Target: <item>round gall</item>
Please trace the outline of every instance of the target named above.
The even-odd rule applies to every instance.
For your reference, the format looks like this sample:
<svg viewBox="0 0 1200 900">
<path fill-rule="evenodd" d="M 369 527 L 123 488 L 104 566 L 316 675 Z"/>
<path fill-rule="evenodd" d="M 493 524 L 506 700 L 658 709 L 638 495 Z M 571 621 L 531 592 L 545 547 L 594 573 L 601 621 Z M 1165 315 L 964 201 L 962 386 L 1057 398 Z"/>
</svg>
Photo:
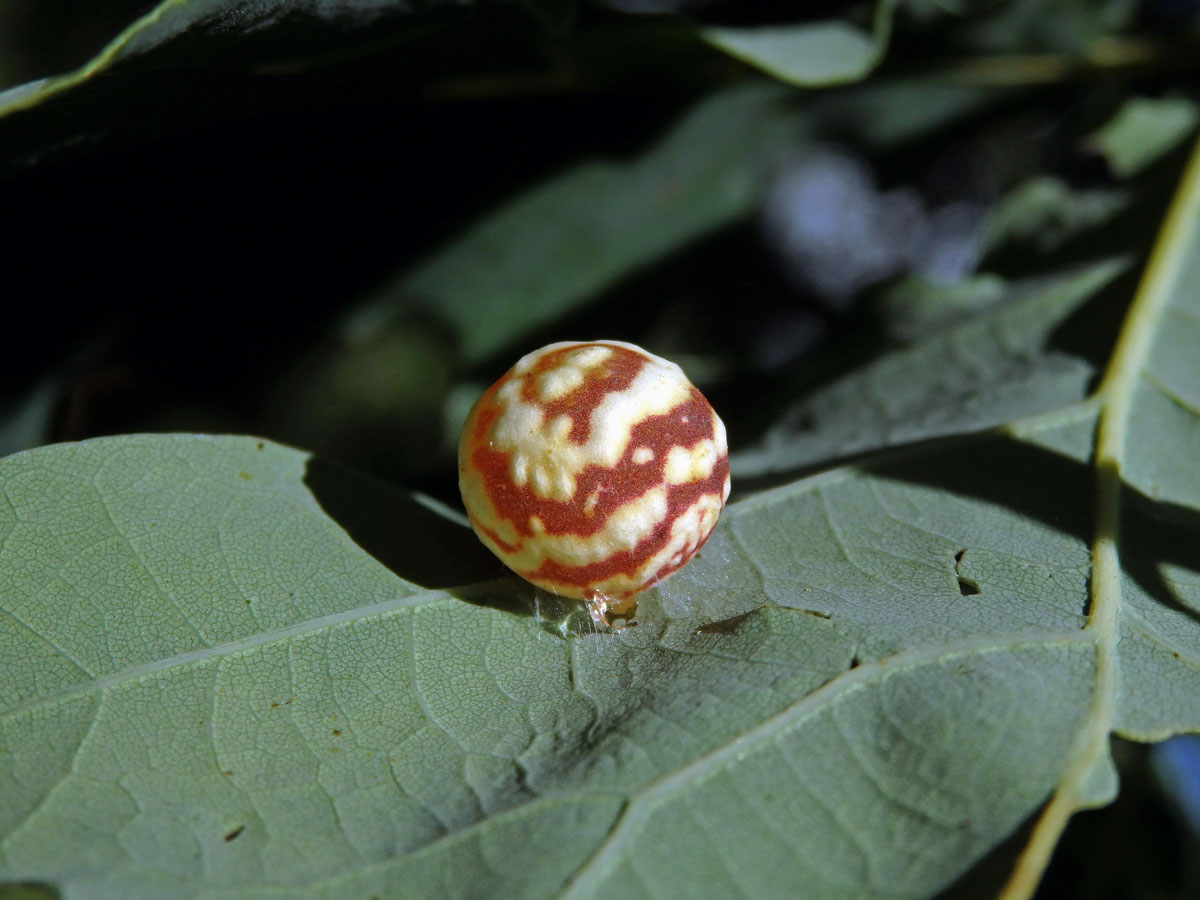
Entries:
<svg viewBox="0 0 1200 900">
<path fill-rule="evenodd" d="M 711 534 L 731 487 L 725 426 L 678 366 L 627 342 L 555 343 L 527 355 L 481 396 L 467 417 L 459 447 L 460 488 L 469 518 L 480 539 L 513 571 L 547 591 L 583 600 L 596 623 L 606 625 L 633 612 L 637 593 L 655 584 L 688 562 Z"/>
</svg>

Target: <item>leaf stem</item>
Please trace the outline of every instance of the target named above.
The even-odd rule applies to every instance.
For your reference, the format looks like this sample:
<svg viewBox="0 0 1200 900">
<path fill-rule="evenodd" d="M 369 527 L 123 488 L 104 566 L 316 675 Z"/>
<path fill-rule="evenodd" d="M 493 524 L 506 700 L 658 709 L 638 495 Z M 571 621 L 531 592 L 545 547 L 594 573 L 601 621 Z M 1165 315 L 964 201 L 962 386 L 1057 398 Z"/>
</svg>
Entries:
<svg viewBox="0 0 1200 900">
<path fill-rule="evenodd" d="M 1001 900 L 1025 900 L 1032 897 L 1070 816 L 1084 804 L 1083 785 L 1106 751 L 1113 722 L 1117 679 L 1118 616 L 1121 604 L 1119 542 L 1122 471 L 1135 388 L 1155 337 L 1155 328 L 1171 298 L 1200 220 L 1200 145 L 1198 141 L 1167 216 L 1097 394 L 1102 405 L 1097 428 L 1094 461 L 1096 472 L 1096 524 L 1092 548 L 1091 605 L 1085 630 L 1094 634 L 1096 645 L 1096 688 L 1089 716 L 1076 741 L 1075 751 L 1058 787 L 1041 814 L 1000 896 Z"/>
</svg>

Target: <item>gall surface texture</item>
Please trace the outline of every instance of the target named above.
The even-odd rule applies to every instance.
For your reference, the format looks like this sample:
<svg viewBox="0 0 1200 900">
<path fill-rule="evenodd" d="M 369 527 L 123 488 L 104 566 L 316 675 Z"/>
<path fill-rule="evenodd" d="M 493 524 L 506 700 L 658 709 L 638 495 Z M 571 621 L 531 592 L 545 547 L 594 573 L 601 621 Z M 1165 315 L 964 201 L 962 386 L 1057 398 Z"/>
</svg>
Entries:
<svg viewBox="0 0 1200 900">
<path fill-rule="evenodd" d="M 482 541 L 513 571 L 547 591 L 585 601 L 597 623 L 631 614 L 637 594 L 686 564 L 711 534 L 730 490 L 727 440 L 723 423 L 678 366 L 627 342 L 557 343 L 528 354 L 484 393 L 467 417 L 459 448 L 460 489 L 470 521 Z"/>
</svg>

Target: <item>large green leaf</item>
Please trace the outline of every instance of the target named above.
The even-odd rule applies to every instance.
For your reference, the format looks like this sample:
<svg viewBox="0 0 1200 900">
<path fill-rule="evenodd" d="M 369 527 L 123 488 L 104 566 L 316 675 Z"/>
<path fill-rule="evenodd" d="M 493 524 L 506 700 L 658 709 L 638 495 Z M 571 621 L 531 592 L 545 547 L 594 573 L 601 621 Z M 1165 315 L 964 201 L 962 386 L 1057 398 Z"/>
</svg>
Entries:
<svg viewBox="0 0 1200 900">
<path fill-rule="evenodd" d="M 701 560 L 626 633 L 561 635 L 530 615 L 531 592 L 510 580 L 462 590 L 435 587 L 491 565 L 470 534 L 400 495 L 381 494 L 294 451 L 245 438 L 125 437 L 30 451 L 3 462 L 4 688 L 4 875 L 53 882 L 70 894 L 161 897 L 290 885 L 316 896 L 548 896 L 573 877 L 575 892 L 623 897 L 640 880 L 651 893 L 688 894 L 714 878 L 736 881 L 747 895 L 773 896 L 771 880 L 806 874 L 814 896 L 862 896 L 904 872 L 905 893 L 925 895 L 1014 826 L 1053 784 L 1070 744 L 1070 729 L 1035 726 L 1080 719 L 1090 681 L 1091 647 L 1077 632 L 1088 555 L 1083 539 L 989 502 L 959 498 L 936 526 L 897 513 L 949 502 L 923 465 L 799 485 L 734 506 Z M 959 544 L 969 547 L 983 597 L 965 600 L 953 573 Z M 1078 455 L 1091 427 L 1086 416 L 1054 432 Z M 1061 481 L 1064 506 L 1079 503 L 1084 471 Z M 913 766 L 941 785 L 936 796 L 910 782 Z M 1004 803 L 972 790 L 982 768 Z M 389 562 L 389 570 L 355 546 L 339 524 Z M 751 866 L 754 858 L 796 856 L 789 867 Z M 656 863 L 646 873 L 641 847 L 653 839 Z M 910 832 L 912 843 L 887 846 L 894 828 Z M 971 453 L 962 453 L 956 471 L 969 479 Z"/>
<path fill-rule="evenodd" d="M 583 616 L 501 572 L 468 531 L 430 502 L 368 482 L 297 451 L 245 437 L 128 436 L 31 450 L 0 461 L 0 710 L 0 878 L 53 886 L 69 897 L 584 896 L 927 897 L 946 885 L 1051 797 L 1009 892 L 1027 896 L 1069 813 L 1113 796 L 1108 734 L 1150 739 L 1200 727 L 1197 537 L 1200 386 L 1197 364 L 1200 168 L 1192 166 L 1099 393 L 990 432 L 942 437 L 736 501 L 696 561 L 643 600 L 638 626 L 616 633 L 591 633 Z M 1095 285 L 1114 273 L 1113 264 L 1083 273 Z"/>
<path fill-rule="evenodd" d="M 1105 157 L 1114 173 L 1122 178 L 1136 175 L 1152 164 L 1165 153 L 1184 141 L 1195 129 L 1199 117 L 1196 104 L 1184 97 L 1151 98 L 1136 96 L 1126 101 L 1116 115 L 1100 129 L 1085 141 L 1088 146 Z"/>
</svg>

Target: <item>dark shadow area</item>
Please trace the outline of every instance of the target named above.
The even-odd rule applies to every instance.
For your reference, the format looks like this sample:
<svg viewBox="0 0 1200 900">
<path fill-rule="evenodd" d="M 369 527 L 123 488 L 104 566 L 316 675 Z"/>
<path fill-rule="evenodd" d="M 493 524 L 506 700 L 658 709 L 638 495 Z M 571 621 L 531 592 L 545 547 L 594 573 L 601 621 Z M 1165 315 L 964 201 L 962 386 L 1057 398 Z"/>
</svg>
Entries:
<svg viewBox="0 0 1200 900">
<path fill-rule="evenodd" d="M 544 67 L 543 40 L 519 9 L 485 11 L 468 32 L 454 27 L 466 10 L 398 18 L 447 20 L 447 27 L 394 53 L 354 45 L 353 59 L 304 66 L 180 65 L 185 48 L 178 42 L 0 123 L 0 190 L 13 234 L 6 236 L 5 297 L 20 312 L 22 337 L 0 363 L 0 404 L 26 396 L 47 373 L 93 380 L 92 369 L 111 366 L 129 374 L 124 382 L 89 392 L 91 414 L 68 433 L 59 427 L 48 441 L 152 430 L 251 432 L 297 444 L 295 437 L 271 431 L 271 387 L 334 331 L 345 309 L 515 192 L 585 157 L 636 155 L 697 93 L 688 79 L 648 94 L 632 72 L 582 100 L 570 91 L 462 94 L 441 101 L 430 93 L 447 78 L 467 79 L 508 66 Z M 262 36 L 294 54 L 285 22 Z M 251 48 L 257 38 L 237 43 L 257 63 L 265 59 Z M 662 54 L 644 52 L 645 65 L 660 65 Z"/>
<path fill-rule="evenodd" d="M 659 0 L 655 9 L 684 11 L 705 24 L 739 27 L 749 27 L 792 24 L 796 22 L 810 22 L 832 17 L 857 6 L 862 10 L 869 12 L 869 7 L 855 0 L 806 0 L 800 4 L 792 0 L 757 0 L 753 4 L 733 0 Z M 869 15 L 864 15 L 865 19 L 869 22 Z"/>
<path fill-rule="evenodd" d="M 1121 555 L 1122 567 L 1154 600 L 1175 611 L 1184 614 L 1200 626 L 1200 610 L 1186 604 L 1177 596 L 1165 579 L 1161 570 L 1163 565 L 1175 565 L 1200 574 L 1200 511 L 1176 504 L 1152 499 L 1126 485 L 1122 490 L 1121 504 L 1122 518 Z"/>
<path fill-rule="evenodd" d="M 6 58 L 3 72 L 5 89 L 21 82 L 55 75 L 80 66 L 103 49 L 105 45 L 132 21 L 149 11 L 154 5 L 154 0 L 107 0 L 103 3 L 80 3 L 76 0 L 7 0 L 0 8 L 0 51 Z"/>
<path fill-rule="evenodd" d="M 934 896 L 932 900 L 995 900 L 1000 887 L 1007 879 L 1020 852 L 1027 842 L 1040 809 L 1037 813 L 1027 818 L 1009 837 L 993 848 L 975 863 L 948 887 Z"/>
<path fill-rule="evenodd" d="M 999 504 L 1049 524 L 1083 540 L 1091 539 L 1093 494 L 1091 467 L 1043 448 L 994 433 L 984 432 L 953 436 L 939 436 L 901 446 L 882 447 L 809 466 L 741 479 L 741 488 L 755 492 L 779 486 L 837 467 L 853 467 L 892 480 L 921 484 Z"/>
<path fill-rule="evenodd" d="M 1093 374 L 1087 390 L 1094 391 L 1103 376 L 1129 307 L 1143 272 L 1144 256 L 1079 307 L 1053 330 L 1046 341 L 1046 350 L 1053 350 L 1086 360 L 1092 366 Z M 1099 254 L 1089 258 L 1093 261 L 1102 258 Z M 1113 254 L 1119 254 L 1120 250 L 1114 249 Z"/>
<path fill-rule="evenodd" d="M 1173 821 L 1162 791 L 1149 768 L 1150 747 L 1115 739 L 1112 745 L 1123 787 L 1112 805 L 1079 813 L 1071 821 L 1050 862 L 1035 896 L 1036 900 L 1080 900 L 1129 900 L 1152 897 L 1161 900 L 1181 900 L 1196 896 L 1187 886 L 1193 865 L 1188 860 L 1189 843 L 1179 824 Z M 1008 877 L 1041 811 L 1040 807 L 1008 838 L 984 856 L 950 886 L 937 895 L 935 900 L 993 900 Z"/>
<path fill-rule="evenodd" d="M 1191 151 L 1191 143 L 1183 141 L 1175 149 L 1163 155 L 1155 164 L 1124 184 L 1137 199 L 1120 213 L 1093 226 L 1081 229 L 1056 245 L 1053 255 L 1057 265 L 1064 267 L 1088 263 L 1108 256 L 1134 253 L 1136 258 L 1145 259 L 1158 235 L 1164 213 L 1178 187 L 1179 179 Z M 1045 254 L 1038 252 L 1035 238 L 1012 237 L 982 262 L 984 270 L 1003 272 L 1013 278 L 1040 275 L 1044 268 Z M 1048 173 L 1062 178 L 1074 188 L 1115 187 L 1113 177 L 1105 171 L 1103 161 L 1088 158 L 1073 150 L 1064 154 L 1055 170 Z M 1074 101 L 1069 95 L 1061 95 L 1058 102 L 1050 102 L 1047 114 L 1071 115 L 1069 108 Z M 1130 289 L 1122 299 L 1114 298 L 1122 309 L 1126 308 L 1133 293 Z M 1069 352 L 1069 338 L 1061 347 Z M 1083 354 L 1091 358 L 1091 348 L 1086 348 Z M 1131 242 L 1130 235 L 1140 236 L 1140 240 Z M 1097 323 L 1097 327 L 1108 327 L 1109 323 Z M 1107 363 L 1107 356 L 1097 361 Z"/>
<path fill-rule="evenodd" d="M 580 636 L 597 631 L 581 602 L 572 599 L 557 597 L 516 576 L 482 544 L 470 527 L 460 524 L 408 491 L 376 478 L 317 457 L 309 457 L 304 482 L 324 512 L 342 528 L 358 546 L 400 578 L 426 588 L 445 590 L 461 601 L 515 615 L 539 619 L 548 633 Z"/>
<path fill-rule="evenodd" d="M 1008 508 L 1021 515 L 1049 525 L 1085 542 L 1092 539 L 1093 475 L 1090 467 L 1035 445 L 998 435 L 983 435 L 942 444 L 941 452 L 928 452 L 934 446 L 925 444 L 925 452 L 904 453 L 899 460 L 864 465 L 872 474 L 893 480 L 925 485 Z"/>
<path fill-rule="evenodd" d="M 639 93 L 639 104 L 621 104 L 633 127 L 623 129 L 630 138 L 645 100 L 645 78 L 668 83 L 651 102 L 674 103 L 734 70 L 732 63 L 701 72 L 684 64 L 708 62 L 712 51 L 699 39 L 679 39 L 669 59 L 653 41 L 625 41 L 623 54 L 609 58 L 588 42 L 588 31 L 559 40 L 540 27 L 531 27 L 529 14 L 516 5 L 378 4 L 378 10 L 342 16 L 338 26 L 300 6 L 282 9 L 259 27 L 229 28 L 229 21 L 200 23 L 118 63 L 87 82 L 10 115 L 0 125 L 0 176 L 49 162 L 79 157 L 84 150 L 125 147 L 244 115 L 260 116 L 331 101 L 459 101 L 479 98 L 542 97 L 615 88 Z M 430 139 L 409 144 L 437 144 L 437 134 L 407 125 L 401 117 L 388 116 L 393 137 L 387 148 L 400 155 L 411 150 L 400 138 L 418 132 Z M 547 71 L 546 52 L 564 49 L 578 57 L 582 65 L 561 72 Z M 607 140 L 606 130 L 597 123 L 574 129 L 574 113 L 566 111 L 558 129 Z M 589 27 L 624 26 L 627 20 L 596 8 L 585 10 Z M 315 125 L 293 131 L 293 151 L 322 136 Z M 538 140 L 521 141 L 532 158 L 545 151 Z M 685 36 L 683 25 L 659 23 L 656 35 L 666 28 Z M 123 28 L 131 19 L 116 15 L 109 27 Z M 478 143 L 462 148 L 478 161 Z M 91 40 L 84 57 L 106 39 Z M 303 184 L 315 182 L 311 170 Z"/>
<path fill-rule="evenodd" d="M 1114 803 L 1100 809 L 1084 811 L 1074 816 L 1063 835 L 1034 900 L 1055 900 L 1059 898 L 1087 898 L 1091 900 L 1131 900 L 1150 897 L 1159 900 L 1188 900 L 1195 897 L 1193 846 L 1184 824 L 1174 820 L 1164 793 L 1150 766 L 1152 750 L 1150 746 L 1114 739 L 1111 748 L 1120 773 L 1121 789 Z"/>
<path fill-rule="evenodd" d="M 309 460 L 304 481 L 323 511 L 341 526 L 356 544 L 402 579 L 427 588 L 444 588 L 497 579 L 508 571 L 480 542 L 472 530 L 447 518 L 422 503 L 412 494 L 381 481 L 315 457 Z"/>
</svg>

